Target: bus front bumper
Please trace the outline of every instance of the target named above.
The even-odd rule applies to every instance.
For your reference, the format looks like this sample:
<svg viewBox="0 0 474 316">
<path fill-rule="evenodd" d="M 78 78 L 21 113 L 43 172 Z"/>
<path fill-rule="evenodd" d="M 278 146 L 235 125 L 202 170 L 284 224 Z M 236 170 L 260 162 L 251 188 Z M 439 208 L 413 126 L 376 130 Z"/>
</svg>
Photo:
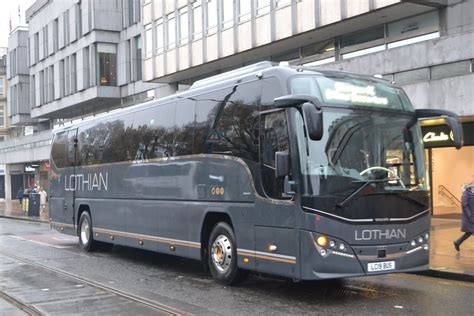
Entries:
<svg viewBox="0 0 474 316">
<path fill-rule="evenodd" d="M 360 246 L 350 245 L 336 238 L 328 238 L 326 247 L 321 247 L 317 241 L 318 234 L 307 231 L 301 231 L 300 237 L 301 243 L 301 257 L 306 259 L 301 261 L 301 280 L 309 280 L 328 279 L 348 277 L 419 271 L 427 270 L 429 261 L 429 247 L 428 242 L 412 245 L 408 242 L 385 245 L 368 245 Z M 331 240 L 335 243 L 330 245 Z"/>
</svg>

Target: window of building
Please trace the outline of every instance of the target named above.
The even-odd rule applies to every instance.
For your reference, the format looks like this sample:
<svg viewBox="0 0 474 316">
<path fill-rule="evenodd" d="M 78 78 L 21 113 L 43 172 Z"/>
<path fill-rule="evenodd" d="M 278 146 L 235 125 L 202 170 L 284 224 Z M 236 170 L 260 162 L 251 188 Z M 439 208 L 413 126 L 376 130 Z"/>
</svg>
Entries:
<svg viewBox="0 0 474 316">
<path fill-rule="evenodd" d="M 85 47 L 83 50 L 83 78 L 82 76 L 83 88 L 85 89 L 89 87 L 90 87 L 90 68 L 89 63 L 90 65 L 89 56 L 90 56 L 89 47 Z"/>
<path fill-rule="evenodd" d="M 257 4 L 256 5 L 256 9 L 257 15 L 261 15 L 266 14 L 270 12 L 270 0 L 256 0 Z"/>
<path fill-rule="evenodd" d="M 64 71 L 65 85 L 65 95 L 69 95 L 71 93 L 70 86 L 70 57 L 69 59 L 68 57 L 64 59 L 65 62 L 64 67 L 65 73 Z"/>
<path fill-rule="evenodd" d="M 152 56 L 153 51 L 152 34 L 152 30 L 151 25 L 147 25 L 145 29 L 145 50 L 146 48 L 145 54 L 145 58 L 148 58 Z"/>
<path fill-rule="evenodd" d="M 156 22 L 156 53 L 158 54 L 162 52 L 163 52 L 164 46 L 164 34 L 163 19 L 158 19 Z"/>
<path fill-rule="evenodd" d="M 4 125 L 4 110 L 3 106 L 0 106 L 0 127 L 4 127 L 5 123 Z M 0 139 L 0 141 L 3 141 L 3 139 Z"/>
<path fill-rule="evenodd" d="M 206 24 L 207 29 L 207 33 L 208 35 L 216 33 L 217 29 L 217 0 L 206 0 L 207 2 L 207 26 Z"/>
<path fill-rule="evenodd" d="M 66 10 L 63 14 L 63 26 L 64 46 L 68 45 L 70 37 L 69 36 L 69 10 Z"/>
<path fill-rule="evenodd" d="M 193 39 L 198 39 L 202 37 L 202 7 L 201 0 L 197 0 L 197 1 L 193 3 Z"/>
<path fill-rule="evenodd" d="M 54 68 L 55 67 L 51 66 L 47 69 L 49 69 L 48 90 L 48 101 L 51 102 L 53 101 L 54 97 Z"/>
<path fill-rule="evenodd" d="M 359 32 L 351 34 L 341 37 L 340 44 L 340 48 L 344 48 L 346 47 L 369 42 L 384 38 L 384 25 L 382 25 L 377 27 Z"/>
<path fill-rule="evenodd" d="M 81 37 L 82 33 L 82 16 L 81 3 L 79 3 L 75 5 L 76 24 L 76 39 L 78 39 Z"/>
<path fill-rule="evenodd" d="M 252 1 L 246 0 L 239 0 L 239 21 L 245 21 L 250 19 L 251 15 L 251 7 Z"/>
<path fill-rule="evenodd" d="M 2 76 L 0 76 L 0 95 L 4 95 L 4 77 Z"/>
<path fill-rule="evenodd" d="M 142 80 L 142 43 L 141 36 L 136 36 L 134 41 L 136 48 L 136 55 L 135 64 L 137 75 L 137 81 Z"/>
<path fill-rule="evenodd" d="M 12 77 L 17 75 L 17 66 L 16 53 L 16 49 L 14 49 L 9 53 L 9 57 L 10 61 L 9 62 L 10 76 L 12 76 Z"/>
<path fill-rule="evenodd" d="M 57 19 L 56 18 L 53 22 L 53 39 L 52 37 L 53 43 L 53 50 L 55 53 L 58 49 L 58 34 L 59 20 Z"/>
<path fill-rule="evenodd" d="M 44 95 L 44 103 L 48 103 L 49 101 L 49 77 L 48 68 L 45 68 L 43 72 L 43 85 L 42 87 Z"/>
<path fill-rule="evenodd" d="M 99 61 L 99 82 L 101 86 L 117 86 L 116 73 L 116 44 L 107 44 L 101 43 L 97 45 L 97 49 Z"/>
<path fill-rule="evenodd" d="M 47 57 L 48 55 L 48 42 L 49 44 L 48 35 L 48 25 L 47 25 L 42 29 L 43 37 L 43 59 Z"/>
<path fill-rule="evenodd" d="M 39 60 L 39 34 L 38 32 L 34 34 L 34 64 L 36 64 Z"/>
<path fill-rule="evenodd" d="M 188 39 L 188 27 L 189 23 L 188 18 L 188 11 L 187 7 L 185 7 L 179 10 L 179 20 L 180 18 L 179 25 L 180 25 L 179 30 L 180 44 L 184 44 L 187 43 Z"/>
<path fill-rule="evenodd" d="M 39 105 L 41 105 L 45 103 L 45 99 L 44 82 L 44 71 L 40 71 L 39 74 L 39 93 L 40 91 L 39 98 Z"/>
<path fill-rule="evenodd" d="M 176 22 L 175 13 L 170 13 L 172 14 L 167 15 L 167 49 L 173 49 L 176 45 Z"/>
<path fill-rule="evenodd" d="M 234 5 L 233 1 L 222 1 L 222 11 L 221 9 L 222 15 L 222 27 L 225 29 L 233 26 L 234 18 Z"/>
<path fill-rule="evenodd" d="M 59 90 L 60 98 L 64 97 L 65 95 L 65 78 L 64 73 L 65 69 L 64 60 L 60 60 L 59 63 Z"/>
<path fill-rule="evenodd" d="M 389 41 L 398 40 L 402 38 L 413 37 L 420 35 L 434 32 L 439 31 L 439 15 L 438 11 L 433 11 L 428 13 L 408 18 L 398 21 L 387 24 L 387 34 Z"/>
<path fill-rule="evenodd" d="M 71 93 L 73 93 L 77 92 L 77 56 L 76 54 L 72 54 L 70 57 L 70 66 L 71 86 Z"/>
<path fill-rule="evenodd" d="M 37 106 L 36 99 L 35 94 L 36 96 L 36 90 L 35 92 L 36 86 L 36 81 L 35 83 L 36 77 L 35 75 L 31 75 L 30 78 L 30 96 L 31 108 L 33 108 Z"/>
</svg>

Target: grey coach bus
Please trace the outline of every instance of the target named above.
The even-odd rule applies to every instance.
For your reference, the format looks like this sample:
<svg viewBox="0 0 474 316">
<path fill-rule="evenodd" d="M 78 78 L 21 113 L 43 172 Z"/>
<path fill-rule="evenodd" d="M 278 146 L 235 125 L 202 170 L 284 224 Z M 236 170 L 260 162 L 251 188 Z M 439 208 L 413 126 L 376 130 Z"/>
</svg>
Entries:
<svg viewBox="0 0 474 316">
<path fill-rule="evenodd" d="M 81 248 L 86 251 L 112 244 L 129 246 L 201 260 L 217 280 L 228 284 L 237 282 L 249 271 L 282 276 L 298 280 L 309 280 L 424 270 L 428 266 L 430 217 L 428 193 L 426 188 L 422 139 L 418 119 L 428 117 L 443 117 L 451 128 L 457 148 L 462 147 L 462 132 L 456 114 L 441 110 L 415 110 L 402 90 L 381 79 L 342 72 L 276 65 L 263 62 L 196 82 L 188 91 L 55 129 L 51 157 L 50 213 L 52 226 L 62 232 L 78 236 Z"/>
</svg>

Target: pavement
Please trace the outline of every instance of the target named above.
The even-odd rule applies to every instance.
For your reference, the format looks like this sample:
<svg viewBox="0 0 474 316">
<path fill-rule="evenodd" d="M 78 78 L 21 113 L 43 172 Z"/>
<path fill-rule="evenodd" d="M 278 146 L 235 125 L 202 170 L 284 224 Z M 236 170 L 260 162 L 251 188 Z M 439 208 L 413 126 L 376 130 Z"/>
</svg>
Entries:
<svg viewBox="0 0 474 316">
<path fill-rule="evenodd" d="M 460 220 L 448 218 L 432 218 L 430 249 L 430 265 L 429 270 L 420 274 L 462 281 L 474 282 L 474 236 L 465 241 L 461 246 L 461 251 L 457 252 L 454 248 L 453 241 L 459 238 L 462 234 L 460 231 Z M 27 213 L 23 212 L 17 200 L 9 201 L 4 201 L 0 200 L 0 217 L 14 218 L 20 220 L 32 221 L 49 223 L 49 214 L 48 207 L 38 216 L 33 216 L 29 217 Z"/>
</svg>

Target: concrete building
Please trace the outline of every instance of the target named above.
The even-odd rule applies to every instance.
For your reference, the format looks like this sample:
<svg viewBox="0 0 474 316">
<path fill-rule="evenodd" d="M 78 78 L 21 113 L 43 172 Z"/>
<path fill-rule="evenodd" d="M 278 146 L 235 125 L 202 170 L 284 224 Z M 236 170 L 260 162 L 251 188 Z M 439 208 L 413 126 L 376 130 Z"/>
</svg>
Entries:
<svg viewBox="0 0 474 316">
<path fill-rule="evenodd" d="M 0 143 L 7 139 L 8 135 L 8 122 L 6 118 L 6 102 L 7 98 L 6 94 L 8 90 L 7 84 L 6 73 L 7 48 L 0 47 Z M 5 174 L 5 165 L 0 164 L 0 199 L 5 198 L 5 189 L 4 182 Z"/>
<path fill-rule="evenodd" d="M 404 88 L 416 107 L 450 109 L 461 116 L 466 137 L 465 147 L 458 152 L 452 146 L 452 142 L 432 142 L 433 138 L 425 137 L 425 145 L 429 163 L 428 167 L 434 206 L 438 206 L 436 213 L 459 213 L 460 185 L 474 180 L 474 125 L 474 75 L 473 70 L 474 48 L 474 0 L 368 0 L 364 1 L 332 0 L 180 0 L 173 1 L 143 0 L 144 46 L 144 80 L 153 82 L 189 84 L 200 78 L 264 60 L 277 61 L 287 61 L 293 65 L 316 66 L 373 75 L 378 74 Z M 443 129 L 442 122 L 424 122 L 424 133 L 433 133 L 433 129 Z M 447 161 L 456 161 L 455 166 Z"/>
<path fill-rule="evenodd" d="M 141 102 L 154 96 L 172 93 L 168 85 L 161 85 L 142 81 L 142 42 L 141 35 L 143 30 L 140 0 L 95 1 L 91 0 L 37 0 L 26 12 L 27 29 L 17 29 L 10 33 L 8 59 L 8 76 L 10 97 L 8 102 L 10 126 L 21 127 L 22 133 L 0 145 L 0 164 L 6 164 L 5 186 L 7 198 L 14 198 L 19 187 L 38 185 L 48 188 L 49 155 L 52 135 L 51 130 L 54 126 L 121 107 Z"/>
</svg>

